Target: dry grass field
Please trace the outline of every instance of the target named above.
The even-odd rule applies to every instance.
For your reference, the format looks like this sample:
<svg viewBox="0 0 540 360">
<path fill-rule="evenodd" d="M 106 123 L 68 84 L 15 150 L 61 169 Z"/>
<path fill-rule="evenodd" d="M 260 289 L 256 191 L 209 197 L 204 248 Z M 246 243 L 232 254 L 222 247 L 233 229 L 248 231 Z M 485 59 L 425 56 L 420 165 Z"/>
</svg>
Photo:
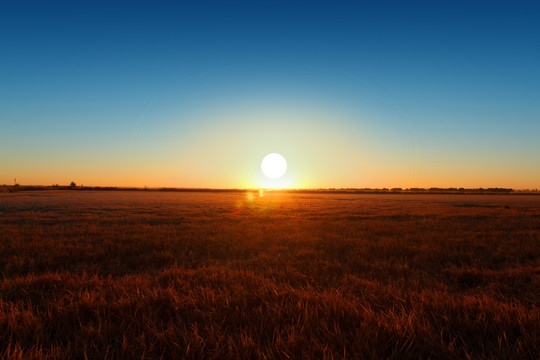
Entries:
<svg viewBox="0 0 540 360">
<path fill-rule="evenodd" d="M 540 195 L 396 195 L 335 194 L 247 193 L 108 191 L 39 191 L 0 194 L 0 358 L 71 359 L 358 359 L 540 359 Z"/>
</svg>

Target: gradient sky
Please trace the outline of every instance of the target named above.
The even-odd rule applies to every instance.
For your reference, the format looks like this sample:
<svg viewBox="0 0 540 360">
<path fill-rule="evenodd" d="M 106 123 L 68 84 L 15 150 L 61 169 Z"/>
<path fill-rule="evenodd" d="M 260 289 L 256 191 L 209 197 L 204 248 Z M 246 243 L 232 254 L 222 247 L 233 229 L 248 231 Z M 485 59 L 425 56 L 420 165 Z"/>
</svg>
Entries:
<svg viewBox="0 0 540 360">
<path fill-rule="evenodd" d="M 287 159 L 290 169 L 278 185 L 294 187 L 493 187 L 540 188 L 540 2 L 470 2 L 446 1 L 412 2 L 368 1 L 354 4 L 318 1 L 294 2 L 201 2 L 197 5 L 161 2 L 31 1 L 7 0 L 0 2 L 0 183 L 12 184 L 15 177 L 22 184 L 66 184 L 72 181 L 86 185 L 200 187 L 234 188 L 276 186 L 263 178 L 259 164 L 266 153 L 279 152 Z"/>
</svg>

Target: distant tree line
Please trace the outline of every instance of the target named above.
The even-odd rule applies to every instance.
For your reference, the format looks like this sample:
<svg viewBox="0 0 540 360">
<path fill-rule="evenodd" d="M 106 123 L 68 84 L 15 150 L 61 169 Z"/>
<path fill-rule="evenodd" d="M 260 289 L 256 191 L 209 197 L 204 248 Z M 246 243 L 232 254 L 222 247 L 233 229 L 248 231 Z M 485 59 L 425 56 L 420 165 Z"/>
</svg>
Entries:
<svg viewBox="0 0 540 360">
<path fill-rule="evenodd" d="M 527 194 L 539 194 L 538 189 L 525 189 L 515 190 L 511 188 L 494 187 L 484 188 L 461 188 L 452 187 L 444 188 L 440 187 L 422 188 L 417 187 L 407 188 L 396 187 L 392 188 L 329 188 L 307 189 L 282 189 L 278 190 L 268 189 L 264 191 L 275 192 L 304 193 L 365 193 L 369 194 L 386 193 L 398 194 L 402 193 L 419 194 L 417 193 L 434 194 L 508 194 L 512 193 Z M 239 192 L 252 191 L 255 189 L 222 189 L 200 188 L 153 188 L 143 187 L 139 188 L 135 187 L 91 186 L 78 185 L 73 181 L 68 185 L 64 185 L 54 184 L 50 186 L 32 185 L 6 185 L 0 186 L 0 192 L 30 191 L 35 190 L 66 190 L 89 191 L 93 190 L 108 191 L 150 191 L 173 192 Z"/>
</svg>

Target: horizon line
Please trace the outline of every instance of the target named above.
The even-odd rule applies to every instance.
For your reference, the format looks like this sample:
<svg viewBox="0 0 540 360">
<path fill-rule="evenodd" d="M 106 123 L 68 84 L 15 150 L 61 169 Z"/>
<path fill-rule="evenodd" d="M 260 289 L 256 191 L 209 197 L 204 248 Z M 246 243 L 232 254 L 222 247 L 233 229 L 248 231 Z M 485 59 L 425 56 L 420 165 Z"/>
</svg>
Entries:
<svg viewBox="0 0 540 360">
<path fill-rule="evenodd" d="M 134 186 L 104 186 L 68 185 L 25 185 L 17 184 L 11 185 L 3 184 L 2 188 L 12 191 L 50 190 L 85 190 L 89 191 L 94 190 L 98 191 L 103 190 L 109 191 L 113 190 L 126 191 L 166 191 L 189 192 L 236 192 L 255 191 L 284 192 L 318 192 L 371 193 L 375 192 L 380 193 L 472 193 L 518 193 L 522 192 L 531 193 L 539 193 L 539 188 L 533 188 L 519 189 L 500 187 L 478 187 L 474 188 L 456 187 L 412 187 L 408 188 L 396 187 L 388 188 L 384 187 L 380 188 L 358 187 L 344 187 L 338 188 L 330 187 L 308 188 L 234 188 L 190 187 L 174 187 L 164 186 L 152 187 L 144 186 L 140 187 Z"/>
</svg>

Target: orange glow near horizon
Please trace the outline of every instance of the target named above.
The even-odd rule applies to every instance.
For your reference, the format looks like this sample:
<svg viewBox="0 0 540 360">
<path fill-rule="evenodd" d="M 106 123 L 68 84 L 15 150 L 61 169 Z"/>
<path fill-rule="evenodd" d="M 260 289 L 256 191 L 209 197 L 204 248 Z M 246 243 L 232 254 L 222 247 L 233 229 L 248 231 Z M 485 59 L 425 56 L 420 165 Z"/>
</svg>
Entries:
<svg viewBox="0 0 540 360">
<path fill-rule="evenodd" d="M 522 163 L 508 161 L 507 171 L 501 172 L 498 162 L 470 156 L 454 160 L 451 152 L 442 154 L 434 148 L 422 148 L 416 139 L 397 126 L 379 129 L 372 124 L 380 120 L 375 117 L 345 112 L 337 108 L 278 106 L 272 104 L 266 107 L 230 106 L 189 115 L 190 127 L 172 122 L 162 128 L 157 128 L 151 124 L 135 129 L 130 136 L 132 147 L 123 147 L 109 153 L 102 149 L 81 147 L 69 153 L 54 153 L 55 149 L 34 153 L 32 161 L 20 162 L 8 158 L 0 183 L 12 184 L 15 176 L 21 185 L 46 185 L 75 183 L 90 186 L 208 188 L 258 189 L 319 188 L 466 187 L 470 188 L 489 187 L 535 188 L 535 180 L 540 184 L 540 169 L 521 165 L 534 160 L 524 157 Z M 273 151 L 285 156 L 288 166 L 287 171 L 280 179 L 270 179 L 262 173 L 260 166 L 262 158 Z M 516 179 L 517 172 L 523 176 Z"/>
</svg>

